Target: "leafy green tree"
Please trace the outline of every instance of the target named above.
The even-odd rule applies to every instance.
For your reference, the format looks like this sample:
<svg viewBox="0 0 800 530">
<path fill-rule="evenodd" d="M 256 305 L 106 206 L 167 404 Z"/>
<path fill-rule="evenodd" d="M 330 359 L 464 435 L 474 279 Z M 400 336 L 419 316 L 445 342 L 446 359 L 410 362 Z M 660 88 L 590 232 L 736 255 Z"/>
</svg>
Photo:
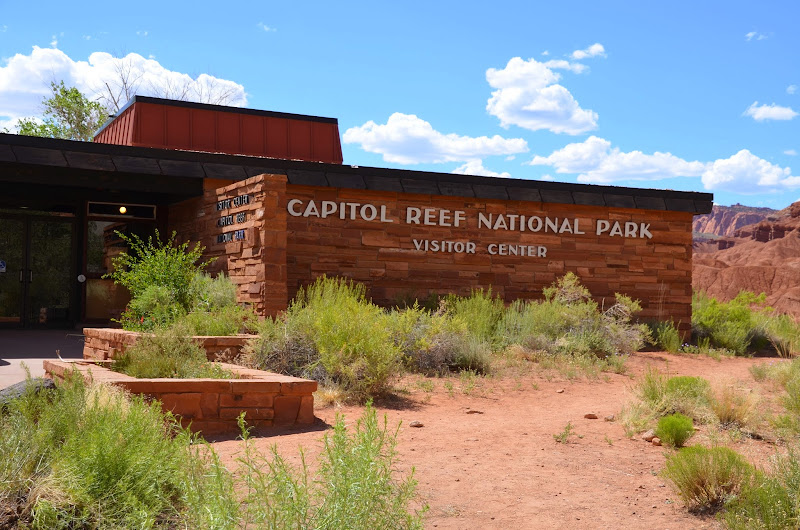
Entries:
<svg viewBox="0 0 800 530">
<path fill-rule="evenodd" d="M 21 119 L 17 123 L 20 135 L 36 136 L 86 141 L 91 141 L 95 132 L 104 121 L 108 113 L 100 103 L 90 100 L 75 87 L 66 87 L 63 81 L 58 82 L 51 82 L 50 87 L 53 95 L 43 99 L 44 113 L 44 124 L 29 118 Z"/>
</svg>

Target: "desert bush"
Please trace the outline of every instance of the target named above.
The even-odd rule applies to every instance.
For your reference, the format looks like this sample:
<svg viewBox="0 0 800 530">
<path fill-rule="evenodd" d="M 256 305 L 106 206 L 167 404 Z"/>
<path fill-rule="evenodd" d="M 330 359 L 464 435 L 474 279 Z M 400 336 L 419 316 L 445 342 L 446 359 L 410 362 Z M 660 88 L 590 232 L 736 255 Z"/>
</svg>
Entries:
<svg viewBox="0 0 800 530">
<path fill-rule="evenodd" d="M 358 420 L 352 433 L 347 430 L 344 417 L 338 414 L 332 434 L 325 434 L 318 475 L 312 477 L 303 457 L 300 469 L 293 468 L 273 448 L 270 459 L 255 452 L 244 429 L 244 454 L 239 460 L 242 471 L 245 494 L 243 501 L 244 527 L 254 525 L 260 528 L 276 528 L 365 529 L 422 528 L 422 517 L 426 508 L 415 512 L 410 505 L 415 496 L 416 482 L 412 473 L 402 481 L 395 478 L 397 430 L 389 431 L 386 416 L 380 425 L 375 409 L 368 403 L 362 417 Z"/>
<path fill-rule="evenodd" d="M 168 328 L 158 329 L 152 334 L 144 334 L 132 345 L 112 365 L 113 370 L 138 378 L 232 378 L 233 374 L 214 363 L 208 362 L 205 350 L 189 336 L 188 330 L 179 323 Z"/>
<path fill-rule="evenodd" d="M 212 312 L 219 309 L 223 309 L 231 306 L 235 306 L 237 302 L 236 293 L 237 288 L 229 276 L 221 273 L 214 278 L 198 269 L 195 273 L 189 286 L 189 292 L 190 310 L 197 311 Z"/>
<path fill-rule="evenodd" d="M 774 316 L 768 316 L 765 320 L 764 327 L 767 338 L 775 350 L 778 355 L 784 358 L 792 358 L 800 354 L 800 326 L 792 318 L 787 315 L 776 315 Z"/>
<path fill-rule="evenodd" d="M 755 421 L 756 411 L 756 399 L 750 395 L 743 392 L 739 391 L 732 385 L 727 385 L 716 391 L 710 402 L 711 408 L 723 428 L 743 428 L 751 424 Z"/>
<path fill-rule="evenodd" d="M 689 509 L 693 511 L 715 511 L 721 508 L 753 480 L 754 472 L 753 468 L 741 455 L 726 447 L 705 448 L 699 445 L 683 449 L 672 455 L 668 456 L 663 474 L 673 485 Z"/>
<path fill-rule="evenodd" d="M 62 528 L 144 528 L 163 527 L 234 528 L 236 521 L 237 505 L 229 475 L 221 466 L 216 466 L 199 457 L 192 435 L 162 413 L 158 402 L 149 404 L 139 397 L 131 397 L 112 387 L 99 385 L 85 386 L 81 378 L 77 377 L 53 390 L 27 395 L 12 402 L 7 413 L 0 417 L 0 502 L 16 503 L 20 508 L 19 528 L 47 529 Z"/>
<path fill-rule="evenodd" d="M 328 379 L 339 386 L 353 399 L 361 400 L 387 392 L 390 380 L 402 370 L 402 352 L 392 336 L 393 325 L 391 316 L 379 307 L 366 300 L 364 285 L 341 279 L 321 277 L 313 284 L 299 291 L 295 299 L 280 319 L 261 325 L 260 338 L 248 347 L 246 358 L 253 366 L 269 370 L 285 369 L 291 374 L 317 374 L 317 379 Z M 276 362 L 277 366 L 268 363 Z"/>
<path fill-rule="evenodd" d="M 765 307 L 765 294 L 757 295 L 743 290 L 731 302 L 721 302 L 700 292 L 694 292 L 692 303 L 692 323 L 693 331 L 697 338 L 709 338 L 713 345 L 733 351 L 737 355 L 744 355 L 750 350 L 757 350 L 762 348 L 768 343 L 764 327 L 764 314 L 771 310 Z"/>
<path fill-rule="evenodd" d="M 670 446 L 677 448 L 683 447 L 684 443 L 694 434 L 694 427 L 692 419 L 680 413 L 676 413 L 660 418 L 655 431 L 656 436 L 663 442 Z"/>
<path fill-rule="evenodd" d="M 576 275 L 569 273 L 544 290 L 545 301 L 515 301 L 504 313 L 497 326 L 495 343 L 502 347 L 519 345 L 531 350 L 542 350 L 552 354 L 562 354 L 583 356 L 592 355 L 602 358 L 613 355 L 629 354 L 641 348 L 649 332 L 644 325 L 637 324 L 632 321 L 633 315 L 642 309 L 639 303 L 622 294 L 616 293 L 616 303 L 604 311 L 600 311 L 596 302 L 590 299 L 588 290 L 581 285 Z"/>
<path fill-rule="evenodd" d="M 709 418 L 709 406 L 711 391 L 709 382 L 701 377 L 683 376 L 667 377 L 653 370 L 648 370 L 639 384 L 637 390 L 638 397 L 649 406 L 655 418 L 677 413 L 685 414 L 700 422 L 707 422 Z"/>
<path fill-rule="evenodd" d="M 235 305 L 229 305 L 210 311 L 204 311 L 194 310 L 177 320 L 184 325 L 190 335 L 207 336 L 230 336 L 250 332 L 255 329 L 258 317 L 252 310 Z"/>
<path fill-rule="evenodd" d="M 140 331 L 148 331 L 158 328 L 168 326 L 185 315 L 185 311 L 177 302 L 169 287 L 162 285 L 149 285 L 139 295 L 131 299 L 127 309 L 121 316 L 120 323 L 124 329 Z"/>
<path fill-rule="evenodd" d="M 178 245 L 174 244 L 175 232 L 165 241 L 161 241 L 158 231 L 145 242 L 135 234 L 130 236 L 116 232 L 129 246 L 129 251 L 116 256 L 113 261 L 113 271 L 106 275 L 129 290 L 134 301 L 140 298 L 149 290 L 147 306 L 137 308 L 136 304 L 130 304 L 122 321 L 128 325 L 150 320 L 151 314 L 136 312 L 150 307 L 160 308 L 166 300 L 174 304 L 178 312 L 188 312 L 192 306 L 192 292 L 191 287 L 196 274 L 207 266 L 211 261 L 198 263 L 204 249 L 198 243 L 190 250 L 188 242 Z M 157 291 L 152 290 L 155 285 L 164 288 Z M 162 311 L 162 316 L 170 313 Z"/>
<path fill-rule="evenodd" d="M 738 497 L 729 503 L 723 516 L 723 520 L 728 528 L 735 530 L 749 530 L 753 529 L 776 530 L 791 528 L 797 528 L 800 521 L 800 463 L 796 450 L 790 448 L 786 455 L 777 455 L 773 460 L 769 474 L 760 474 L 757 481 L 744 489 Z"/>
<path fill-rule="evenodd" d="M 392 313 L 394 339 L 403 353 L 406 365 L 411 370 L 431 375 L 442 375 L 452 370 L 471 370 L 485 374 L 491 370 L 492 354 L 490 343 L 471 333 L 463 315 L 454 315 L 446 311 L 428 312 L 415 305 Z"/>
<path fill-rule="evenodd" d="M 636 399 L 632 404 L 626 406 L 621 413 L 622 422 L 627 434 L 631 435 L 646 429 L 652 423 L 665 416 L 677 413 L 685 415 L 700 423 L 711 423 L 716 419 L 710 407 L 710 403 L 712 398 L 710 385 L 706 380 L 699 377 L 682 376 L 668 377 L 652 369 L 648 369 L 634 388 Z"/>
<path fill-rule="evenodd" d="M 481 289 L 473 289 L 470 296 L 464 297 L 450 295 L 444 298 L 444 309 L 450 317 L 469 324 L 467 331 L 479 341 L 491 344 L 494 340 L 497 326 L 504 312 L 504 303 L 500 298 L 493 296 L 491 288 L 485 291 Z"/>
<path fill-rule="evenodd" d="M 673 321 L 660 321 L 652 324 L 651 331 L 654 344 L 665 351 L 672 353 L 677 353 L 681 350 L 682 341 L 678 330 Z"/>
</svg>

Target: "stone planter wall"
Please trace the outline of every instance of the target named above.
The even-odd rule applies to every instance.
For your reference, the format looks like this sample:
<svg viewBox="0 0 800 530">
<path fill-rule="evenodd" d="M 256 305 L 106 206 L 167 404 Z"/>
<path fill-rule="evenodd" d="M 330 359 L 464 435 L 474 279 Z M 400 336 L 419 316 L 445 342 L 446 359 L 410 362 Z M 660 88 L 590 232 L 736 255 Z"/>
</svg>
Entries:
<svg viewBox="0 0 800 530">
<path fill-rule="evenodd" d="M 257 429 L 266 427 L 310 424 L 314 422 L 313 393 L 317 388 L 317 382 L 223 363 L 223 367 L 237 374 L 238 379 L 139 379 L 115 372 L 104 366 L 109 361 L 88 361 L 68 362 L 45 360 L 44 365 L 46 375 L 58 382 L 62 380 L 73 370 L 78 371 L 85 380 L 111 384 L 142 395 L 161 401 L 163 410 L 179 415 L 182 424 L 203 435 L 225 433 L 234 434 L 239 431 L 237 418 L 244 411 L 247 424 Z"/>
<path fill-rule="evenodd" d="M 141 333 L 110 328 L 85 328 L 83 332 L 85 339 L 83 354 L 83 359 L 98 360 L 107 360 L 114 359 L 137 341 Z M 243 348 L 248 340 L 257 337 L 254 335 L 239 335 L 235 336 L 197 336 L 193 337 L 206 350 L 207 358 L 211 361 L 232 361 L 241 354 Z"/>
</svg>

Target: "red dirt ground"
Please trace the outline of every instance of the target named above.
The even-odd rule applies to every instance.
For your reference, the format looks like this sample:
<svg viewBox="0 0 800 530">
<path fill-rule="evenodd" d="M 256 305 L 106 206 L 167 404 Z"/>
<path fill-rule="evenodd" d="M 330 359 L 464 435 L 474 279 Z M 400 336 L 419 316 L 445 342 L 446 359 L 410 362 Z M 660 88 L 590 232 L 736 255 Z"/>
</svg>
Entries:
<svg viewBox="0 0 800 530">
<path fill-rule="evenodd" d="M 778 391 L 755 383 L 748 370 L 751 365 L 771 361 L 762 359 L 724 358 L 718 361 L 707 357 L 638 352 L 629 359 L 627 375 L 604 374 L 598 379 L 567 380 L 546 374 L 531 365 L 524 375 L 509 375 L 474 379 L 474 389 L 467 380 L 454 377 L 445 379 L 408 377 L 400 383 L 399 399 L 376 405 L 380 415 L 387 414 L 390 428 L 402 421 L 398 437 L 398 470 L 405 474 L 414 466 L 421 500 L 429 505 L 425 528 L 461 529 L 466 528 L 655 528 L 659 529 L 722 528 L 714 518 L 690 515 L 668 483 L 658 475 L 670 450 L 625 435 L 619 416 L 624 405 L 633 399 L 632 386 L 649 365 L 671 375 L 701 375 L 717 386 L 732 382 L 752 390 L 768 402 Z M 254 440 L 263 452 L 274 444 L 287 460 L 299 462 L 298 447 L 303 446 L 311 463 L 318 456 L 324 431 L 341 412 L 350 426 L 360 417 L 363 407 L 318 407 L 316 429 L 303 432 L 283 430 Z M 760 464 L 777 449 L 768 442 L 742 438 L 732 447 Z M 239 441 L 220 441 L 213 444 L 225 462 L 231 466 L 241 447 Z M 562 432 L 569 421 L 575 432 L 567 444 L 557 443 L 552 435 Z M 708 441 L 705 425 L 691 443 Z M 595 413 L 599 419 L 584 419 L 586 413 Z M 419 428 L 409 427 L 413 420 L 424 424 Z M 605 416 L 616 415 L 616 421 L 604 421 Z"/>
</svg>

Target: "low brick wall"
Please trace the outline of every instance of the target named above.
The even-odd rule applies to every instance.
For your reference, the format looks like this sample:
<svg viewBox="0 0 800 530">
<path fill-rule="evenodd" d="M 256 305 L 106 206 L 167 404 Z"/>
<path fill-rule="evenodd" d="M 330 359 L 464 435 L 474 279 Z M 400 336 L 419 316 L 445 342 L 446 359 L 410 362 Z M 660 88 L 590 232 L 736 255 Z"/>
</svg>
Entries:
<svg viewBox="0 0 800 530">
<path fill-rule="evenodd" d="M 203 434 L 238 433 L 237 417 L 244 411 L 247 424 L 257 429 L 266 427 L 311 424 L 314 420 L 313 393 L 317 388 L 317 382 L 223 363 L 219 364 L 235 373 L 239 379 L 139 379 L 115 372 L 103 366 L 108 361 L 80 362 L 69 362 L 44 360 L 45 374 L 57 382 L 62 380 L 74 369 L 83 376 L 84 380 L 112 384 L 137 394 L 160 400 L 164 411 L 170 411 L 179 416 L 183 425 Z"/>
<path fill-rule="evenodd" d="M 100 360 L 107 360 L 114 359 L 137 341 L 141 333 L 110 328 L 85 328 L 83 332 L 85 339 L 83 353 L 83 359 Z M 211 361 L 232 361 L 241 354 L 242 350 L 248 341 L 256 337 L 255 335 L 239 335 L 235 336 L 197 336 L 193 337 L 206 351 L 207 358 Z"/>
</svg>

